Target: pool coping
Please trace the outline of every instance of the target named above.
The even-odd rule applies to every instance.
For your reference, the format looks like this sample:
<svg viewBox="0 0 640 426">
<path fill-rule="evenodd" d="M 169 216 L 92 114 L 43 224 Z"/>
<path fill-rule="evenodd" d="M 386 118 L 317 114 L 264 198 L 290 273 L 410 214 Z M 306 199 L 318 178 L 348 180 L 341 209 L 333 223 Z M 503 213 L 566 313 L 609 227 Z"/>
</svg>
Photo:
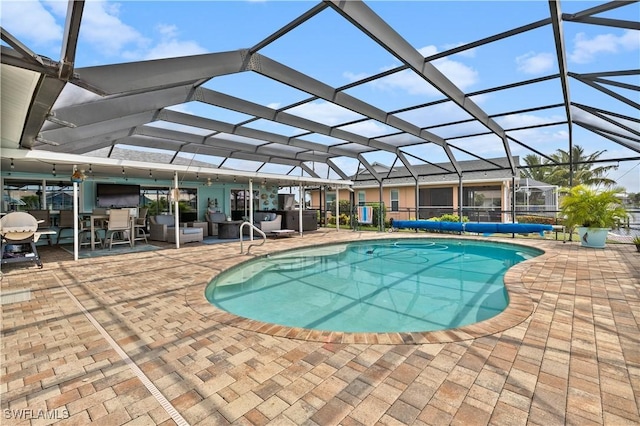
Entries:
<svg viewBox="0 0 640 426">
<path fill-rule="evenodd" d="M 215 307 L 205 297 L 205 287 L 193 286 L 187 289 L 185 296 L 187 305 L 196 312 L 214 321 L 241 329 L 273 336 L 314 342 L 344 344 L 417 344 L 458 342 L 482 337 L 505 331 L 518 325 L 530 317 L 534 309 L 534 303 L 522 280 L 523 275 L 534 261 L 547 255 L 545 250 L 534 247 L 544 253 L 519 263 L 509 268 L 504 275 L 504 284 L 509 297 L 509 304 L 501 313 L 491 318 L 472 324 L 457 328 L 435 331 L 413 332 L 378 332 L 374 333 L 323 331 L 267 323 L 239 316 Z M 422 237 L 408 236 L 402 238 L 415 239 L 435 238 L 454 239 L 466 239 L 487 241 L 479 238 L 454 236 L 450 237 Z M 237 262 L 213 275 L 211 279 L 223 272 L 249 260 L 239 256 Z M 523 244 L 501 241 L 491 241 L 506 245 L 513 245 L 532 248 Z M 273 255 L 289 250 L 278 250 L 269 254 Z M 381 238 L 371 238 L 373 242 Z M 299 249 L 306 248 L 302 245 Z"/>
</svg>

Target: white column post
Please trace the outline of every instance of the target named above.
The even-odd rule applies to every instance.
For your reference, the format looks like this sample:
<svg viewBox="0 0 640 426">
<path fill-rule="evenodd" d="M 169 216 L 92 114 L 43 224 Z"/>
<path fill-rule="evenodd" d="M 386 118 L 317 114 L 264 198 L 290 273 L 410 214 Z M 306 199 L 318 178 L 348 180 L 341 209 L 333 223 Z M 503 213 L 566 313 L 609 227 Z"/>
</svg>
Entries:
<svg viewBox="0 0 640 426">
<path fill-rule="evenodd" d="M 249 201 L 249 222 L 253 225 L 254 221 L 253 198 L 253 180 L 249 178 L 249 194 L 250 192 Z M 254 236 L 253 227 L 251 226 L 250 225 L 249 232 L 249 240 L 253 242 Z"/>
<path fill-rule="evenodd" d="M 339 231 L 339 189 L 336 185 L 336 204 L 335 208 L 336 214 L 336 231 Z"/>
<path fill-rule="evenodd" d="M 79 213 L 78 204 L 78 183 L 73 181 L 73 213 L 74 223 L 73 227 L 74 237 L 74 260 L 77 261 L 79 257 L 78 224 L 78 217 Z M 75 165 L 74 168 L 75 171 Z"/>
<path fill-rule="evenodd" d="M 300 182 L 299 187 L 299 206 L 298 211 L 299 209 L 299 231 L 301 237 L 303 234 L 303 207 L 304 203 L 303 196 L 303 191 L 302 182 Z"/>
<path fill-rule="evenodd" d="M 175 234 L 176 248 L 180 248 L 179 235 L 180 237 L 179 218 L 179 200 L 178 177 L 177 170 L 174 174 L 174 187 L 173 191 L 174 205 L 174 223 L 175 229 L 174 227 Z"/>
</svg>

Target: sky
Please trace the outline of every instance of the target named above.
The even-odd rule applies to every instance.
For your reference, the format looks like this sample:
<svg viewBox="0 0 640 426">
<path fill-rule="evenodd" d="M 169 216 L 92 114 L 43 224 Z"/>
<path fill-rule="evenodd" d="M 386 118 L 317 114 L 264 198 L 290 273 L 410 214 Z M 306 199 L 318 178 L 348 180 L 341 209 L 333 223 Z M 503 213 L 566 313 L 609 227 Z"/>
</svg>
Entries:
<svg viewBox="0 0 640 426">
<path fill-rule="evenodd" d="M 79 68 L 108 64 L 228 51 L 252 47 L 315 5 L 312 1 L 88 1 L 85 6 L 75 66 Z M 375 1 L 366 3 L 425 57 L 549 17 L 549 7 L 547 1 L 408 1 Z M 326 10 L 261 50 L 261 54 L 302 72 L 330 86 L 340 87 L 400 65 L 399 61 L 331 10 Z M 435 60 L 433 64 L 466 94 L 523 80 L 542 77 L 558 72 L 551 28 L 547 25 L 520 35 Z M 640 62 L 640 31 L 565 22 L 563 26 L 569 70 L 576 73 L 637 69 Z M 1 26 L 37 53 L 58 60 L 60 55 L 67 1 L 2 1 L 0 5 Z M 402 71 L 380 80 L 351 88 L 346 92 L 384 110 L 393 111 L 441 99 L 443 95 L 411 71 Z M 310 97 L 306 94 L 251 73 L 241 73 L 214 78 L 203 86 L 278 109 Z M 556 79 L 548 82 L 509 90 L 509 96 L 502 96 L 504 92 L 480 93 L 471 99 L 490 115 L 560 103 L 563 97 Z M 462 149 L 488 156 L 504 157 L 503 146 L 486 136 L 457 139 L 460 134 L 483 129 L 468 125 L 456 125 L 431 130 Z M 565 124 L 514 131 L 513 136 L 549 155 L 559 149 L 567 149 L 568 133 Z M 570 79 L 572 101 L 640 119 L 639 110 Z M 423 127 L 465 118 L 467 114 L 450 102 L 421 109 L 397 113 L 400 117 Z M 325 101 L 314 101 L 288 111 L 330 125 L 335 125 L 359 118 L 358 114 Z M 639 154 L 574 125 L 574 143 L 584 147 L 586 152 L 604 151 L 600 158 L 635 157 Z M 510 128 L 558 121 L 564 118 L 564 108 L 557 107 L 538 111 L 528 111 L 496 118 L 501 127 Z M 616 180 L 630 192 L 640 192 L 640 161 L 623 162 L 607 176 Z M 204 114 L 223 121 L 240 122 L 248 116 L 197 103 L 188 103 L 173 108 L 187 113 Z M 379 122 L 368 121 L 343 128 L 372 138 L 391 133 L 393 129 Z M 420 146 L 406 149 L 408 153 L 430 161 L 447 161 L 441 148 Z M 636 21 L 640 15 L 640 4 L 636 3 L 598 16 Z M 260 119 L 249 126 L 262 130 L 279 132 L 294 136 L 301 131 Z M 571 14 L 593 7 L 595 2 L 563 1 L 562 12 Z M 395 156 L 388 154 L 367 154 L 367 160 L 391 165 Z M 335 162 L 350 173 L 356 172 L 357 162 L 342 157 Z M 638 92 L 619 88 L 618 92 L 640 104 Z M 339 142 L 327 136 L 313 135 L 311 141 L 326 144 Z M 622 82 L 640 85 L 640 76 L 611 78 Z M 512 143 L 511 152 L 522 157 L 532 152 Z M 77 99 L 84 95 L 70 90 L 62 94 Z M 461 160 L 473 158 L 460 151 L 455 151 Z M 628 123 L 637 129 L 639 123 Z"/>
</svg>

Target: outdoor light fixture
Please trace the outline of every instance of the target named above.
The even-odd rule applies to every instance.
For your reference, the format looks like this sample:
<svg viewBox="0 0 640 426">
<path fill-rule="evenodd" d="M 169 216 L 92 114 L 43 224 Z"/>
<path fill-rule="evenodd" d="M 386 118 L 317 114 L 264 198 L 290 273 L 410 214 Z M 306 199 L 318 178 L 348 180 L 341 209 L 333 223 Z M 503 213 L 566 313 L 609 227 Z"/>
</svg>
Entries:
<svg viewBox="0 0 640 426">
<path fill-rule="evenodd" d="M 56 168 L 55 164 L 53 164 L 52 173 L 53 176 L 56 176 Z"/>
<path fill-rule="evenodd" d="M 11 162 L 10 167 L 12 171 L 14 168 L 14 162 L 13 158 L 11 158 Z"/>
<path fill-rule="evenodd" d="M 122 175 L 125 175 L 125 170 L 123 166 L 122 171 Z"/>
<path fill-rule="evenodd" d="M 212 186 L 212 182 L 210 177 L 207 178 L 207 183 L 206 183 L 208 187 Z"/>
<path fill-rule="evenodd" d="M 88 173 L 91 174 L 92 174 L 92 165 L 90 164 L 89 166 Z"/>
<path fill-rule="evenodd" d="M 153 178 L 152 172 L 150 169 L 149 173 L 149 177 L 152 178 Z"/>
</svg>

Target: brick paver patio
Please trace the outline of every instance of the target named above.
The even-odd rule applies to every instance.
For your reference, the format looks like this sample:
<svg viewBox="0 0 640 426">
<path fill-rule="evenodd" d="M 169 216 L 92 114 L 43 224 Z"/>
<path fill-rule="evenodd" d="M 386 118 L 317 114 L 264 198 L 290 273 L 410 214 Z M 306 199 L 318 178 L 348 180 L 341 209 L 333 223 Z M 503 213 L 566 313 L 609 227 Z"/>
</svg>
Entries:
<svg viewBox="0 0 640 426">
<path fill-rule="evenodd" d="M 207 245 L 191 244 L 179 248 L 72 261 L 69 254 L 56 247 L 42 247 L 44 269 L 17 264 L 4 268 L 1 284 L 2 298 L 1 386 L 2 424 L 73 424 L 138 425 L 161 424 L 222 425 L 226 424 L 325 425 L 472 424 L 537 425 L 640 424 L 640 255 L 632 245 L 610 245 L 604 250 L 580 248 L 577 244 L 532 239 L 514 241 L 544 249 L 546 254 L 513 267 L 504 278 L 518 307 L 478 326 L 450 332 L 371 335 L 317 334 L 248 322 L 220 312 L 207 304 L 202 293 L 207 282 L 220 271 L 250 257 L 239 254 L 239 243 Z M 303 236 L 273 240 L 251 250 L 254 256 L 287 248 L 366 238 L 385 238 L 390 234 L 321 231 Z M 412 233 L 396 234 L 392 237 L 414 237 Z"/>
</svg>

